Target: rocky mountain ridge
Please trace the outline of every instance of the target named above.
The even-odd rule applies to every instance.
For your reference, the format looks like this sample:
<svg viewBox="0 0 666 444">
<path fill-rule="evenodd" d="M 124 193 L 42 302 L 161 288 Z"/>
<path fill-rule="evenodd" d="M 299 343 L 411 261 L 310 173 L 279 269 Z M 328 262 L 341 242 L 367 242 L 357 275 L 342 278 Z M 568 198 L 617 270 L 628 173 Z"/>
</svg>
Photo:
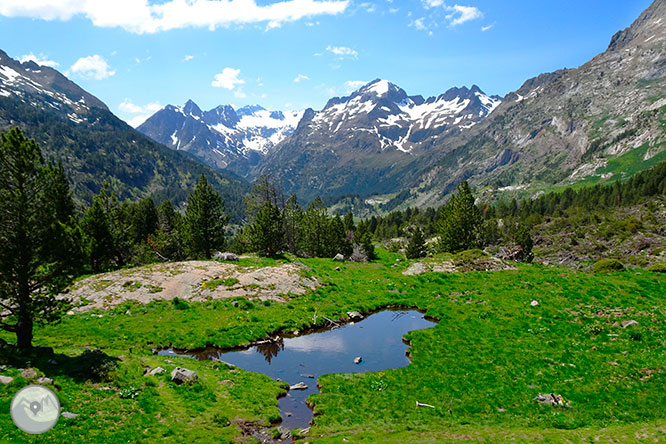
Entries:
<svg viewBox="0 0 666 444">
<path fill-rule="evenodd" d="M 142 133 L 175 150 L 182 150 L 190 153 L 212 167 L 220 169 L 227 168 L 240 174 L 246 175 L 250 168 L 255 165 L 281 141 L 293 131 L 303 115 L 303 111 L 269 111 L 258 105 L 248 106 L 236 109 L 229 105 L 222 105 L 207 111 L 202 111 L 194 101 L 190 100 L 183 106 L 169 105 L 157 112 L 137 128 Z"/>
<path fill-rule="evenodd" d="M 367 194 L 398 190 L 411 180 L 417 180 L 420 168 L 431 161 L 432 147 L 444 141 L 455 139 L 489 116 L 503 100 L 497 96 L 488 96 L 476 86 L 470 88 L 452 88 L 438 97 L 408 96 L 405 91 L 389 81 L 377 79 L 360 88 L 349 96 L 330 99 L 322 111 L 307 110 L 295 131 L 274 149 L 255 170 L 255 174 L 263 173 L 278 177 L 288 193 L 295 193 L 305 201 L 316 196 L 334 196 L 348 193 Z"/>
</svg>

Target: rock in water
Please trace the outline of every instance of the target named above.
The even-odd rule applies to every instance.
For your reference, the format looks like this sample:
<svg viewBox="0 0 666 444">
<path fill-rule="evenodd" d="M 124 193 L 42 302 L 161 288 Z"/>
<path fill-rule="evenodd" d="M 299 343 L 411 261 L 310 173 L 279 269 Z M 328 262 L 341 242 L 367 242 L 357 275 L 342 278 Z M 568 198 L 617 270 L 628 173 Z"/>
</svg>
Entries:
<svg viewBox="0 0 666 444">
<path fill-rule="evenodd" d="M 349 311 L 351 312 L 347 312 L 347 314 L 350 319 L 355 321 L 364 319 L 363 318 L 363 316 L 360 312 L 356 311 Z"/>
<path fill-rule="evenodd" d="M 304 383 L 302 382 L 297 383 L 297 384 L 290 386 L 290 390 L 304 390 L 308 389 L 308 386 Z"/>
<path fill-rule="evenodd" d="M 178 384 L 187 383 L 191 384 L 199 378 L 197 372 L 185 368 L 177 367 L 171 372 L 171 380 Z"/>
<path fill-rule="evenodd" d="M 353 361 L 356 364 L 360 364 L 362 361 L 362 357 L 358 356 L 360 357 L 355 357 Z"/>
</svg>

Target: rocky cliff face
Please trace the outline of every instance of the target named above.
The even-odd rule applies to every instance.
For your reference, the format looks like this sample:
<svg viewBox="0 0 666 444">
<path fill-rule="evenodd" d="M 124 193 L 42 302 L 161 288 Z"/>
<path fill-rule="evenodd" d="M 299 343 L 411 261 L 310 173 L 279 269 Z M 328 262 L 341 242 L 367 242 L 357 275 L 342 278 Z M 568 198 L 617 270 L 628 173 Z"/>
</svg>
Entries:
<svg viewBox="0 0 666 444">
<path fill-rule="evenodd" d="M 578 69 L 562 70 L 529 80 L 517 91 L 508 95 L 493 113 L 470 132 L 471 138 L 463 143 L 448 147 L 450 154 L 441 158 L 436 165 L 425 174 L 407 200 L 417 204 L 435 204 L 461 180 L 468 179 L 480 186 L 489 186 L 491 191 L 514 189 L 533 192 L 557 184 L 563 185 L 582 180 L 593 182 L 616 179 L 646 167 L 663 158 L 665 143 L 663 122 L 666 111 L 666 1 L 657 0 L 628 28 L 614 35 L 607 50 Z"/>
</svg>

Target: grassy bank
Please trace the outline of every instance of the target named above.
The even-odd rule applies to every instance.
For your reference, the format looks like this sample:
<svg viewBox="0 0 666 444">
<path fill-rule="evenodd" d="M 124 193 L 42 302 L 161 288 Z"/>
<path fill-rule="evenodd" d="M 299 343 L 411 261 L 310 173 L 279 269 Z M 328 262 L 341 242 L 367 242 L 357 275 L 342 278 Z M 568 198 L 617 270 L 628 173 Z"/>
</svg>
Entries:
<svg viewBox="0 0 666 444">
<path fill-rule="evenodd" d="M 152 347 L 196 348 L 211 344 L 226 347 L 241 345 L 282 330 L 300 330 L 327 322 L 323 318 L 344 319 L 348 310 L 370 312 L 389 305 L 419 308 L 440 321 L 436 328 L 410 333 L 412 364 L 406 368 L 375 373 L 321 377 L 322 393 L 311 397 L 318 415 L 307 441 L 325 442 L 438 442 L 469 437 L 495 441 L 547 439 L 636 439 L 637 433 L 664 440 L 666 392 L 663 357 L 666 332 L 666 275 L 635 270 L 609 274 L 576 273 L 568 269 L 529 265 L 510 271 L 402 275 L 409 262 L 396 262 L 398 256 L 381 250 L 379 261 L 369 264 L 341 264 L 325 259 L 302 260 L 322 285 L 315 291 L 280 304 L 248 300 L 192 303 L 155 302 L 145 306 L 128 303 L 110 311 L 68 315 L 61 324 L 36 330 L 36 344 L 55 348 L 55 357 L 42 353 L 29 357 L 0 356 L 15 365 L 1 374 L 18 377 L 10 385 L 0 385 L 0 409 L 7 411 L 12 394 L 26 383 L 18 375 L 18 368 L 32 366 L 52 378 L 64 409 L 80 414 L 76 419 L 62 419 L 50 433 L 31 438 L 14 428 L 8 415 L 0 416 L 0 439 L 15 442 L 59 442 L 84 438 L 89 442 L 228 441 L 241 439 L 241 426 L 250 421 L 268 426 L 279 416 L 276 397 L 282 390 L 278 382 L 218 363 L 152 355 Z M 80 374 L 77 358 L 86 347 L 98 347 L 119 361 L 104 381 Z M 192 386 L 177 386 L 169 381 L 168 374 L 177 364 L 198 371 L 201 381 Z M 561 393 L 568 402 L 567 408 L 540 405 L 532 400 L 538 393 Z M 167 368 L 167 374 L 142 377 L 145 366 Z M 243 265 L 272 265 L 276 261 L 244 258 Z M 638 324 L 624 329 L 618 324 L 625 320 L 636 320 Z M 416 407 L 416 401 L 436 407 Z"/>
</svg>

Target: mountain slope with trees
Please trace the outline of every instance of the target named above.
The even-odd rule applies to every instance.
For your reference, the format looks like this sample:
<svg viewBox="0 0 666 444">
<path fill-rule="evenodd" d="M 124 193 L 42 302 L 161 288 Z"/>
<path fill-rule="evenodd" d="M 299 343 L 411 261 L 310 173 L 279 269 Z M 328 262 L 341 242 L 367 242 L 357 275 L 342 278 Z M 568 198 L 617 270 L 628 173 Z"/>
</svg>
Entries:
<svg viewBox="0 0 666 444">
<path fill-rule="evenodd" d="M 173 151 L 147 138 L 113 115 L 103 103 L 78 87 L 55 70 L 45 67 L 38 67 L 32 62 L 19 63 L 0 51 L 0 131 L 6 131 L 14 127 L 20 127 L 27 137 L 35 139 L 42 148 L 44 157 L 49 161 L 62 162 L 65 173 L 72 183 L 74 199 L 88 205 L 106 182 L 120 199 L 138 199 L 152 195 L 158 202 L 168 199 L 176 205 L 181 205 L 202 174 L 206 174 L 212 186 L 221 193 L 234 220 L 239 221 L 242 216 L 242 195 L 248 186 L 246 181 L 230 172 L 215 171 L 183 153 Z"/>
</svg>

